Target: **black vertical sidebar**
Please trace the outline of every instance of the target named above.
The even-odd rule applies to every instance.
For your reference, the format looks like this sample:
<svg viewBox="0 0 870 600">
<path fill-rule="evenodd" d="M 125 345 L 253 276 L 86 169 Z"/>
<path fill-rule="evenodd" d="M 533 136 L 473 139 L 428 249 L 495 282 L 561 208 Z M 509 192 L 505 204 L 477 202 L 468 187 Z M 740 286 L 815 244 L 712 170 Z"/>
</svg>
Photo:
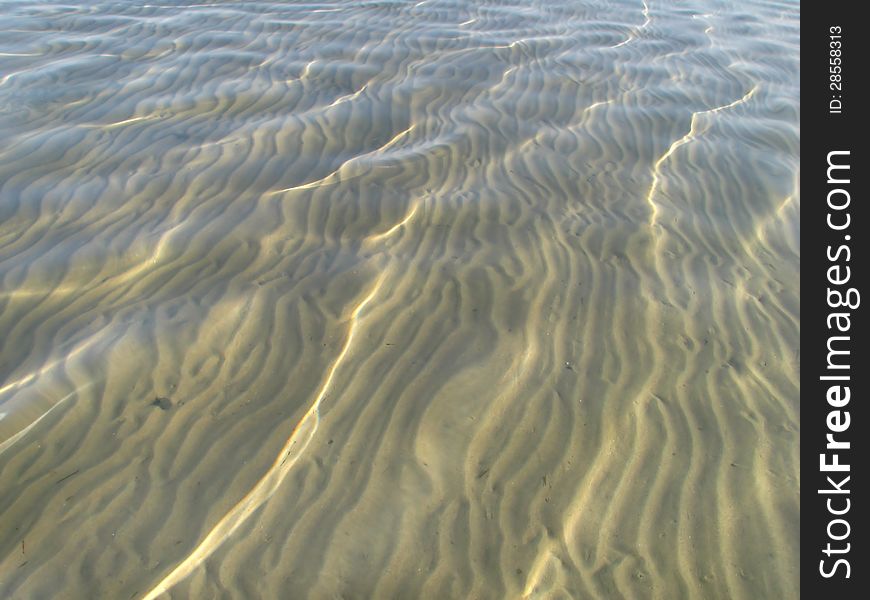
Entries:
<svg viewBox="0 0 870 600">
<path fill-rule="evenodd" d="M 801 592 L 804 598 L 865 599 L 870 588 L 870 564 L 866 559 L 870 537 L 865 526 L 867 505 L 868 476 L 866 466 L 870 428 L 866 403 L 870 366 L 864 346 L 870 344 L 864 324 L 870 293 L 865 284 L 870 265 L 863 234 L 870 224 L 866 201 L 866 181 L 870 174 L 863 114 L 868 108 L 864 69 L 867 33 L 859 13 L 860 3 L 836 2 L 809 2 L 802 4 L 801 25 L 801 308 Z"/>
</svg>

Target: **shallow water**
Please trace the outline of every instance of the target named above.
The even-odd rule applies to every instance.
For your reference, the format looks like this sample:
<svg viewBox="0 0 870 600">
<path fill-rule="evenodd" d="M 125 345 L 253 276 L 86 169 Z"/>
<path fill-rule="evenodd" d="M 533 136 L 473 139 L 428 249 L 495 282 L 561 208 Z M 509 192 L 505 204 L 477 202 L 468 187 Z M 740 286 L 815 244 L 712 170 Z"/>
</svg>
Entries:
<svg viewBox="0 0 870 600">
<path fill-rule="evenodd" d="M 7 598 L 458 598 L 797 598 L 799 549 L 799 18 L 797 2 L 450 2 L 161 2 L 0 2 L 0 7 L 0 518 L 0 596 Z"/>
</svg>

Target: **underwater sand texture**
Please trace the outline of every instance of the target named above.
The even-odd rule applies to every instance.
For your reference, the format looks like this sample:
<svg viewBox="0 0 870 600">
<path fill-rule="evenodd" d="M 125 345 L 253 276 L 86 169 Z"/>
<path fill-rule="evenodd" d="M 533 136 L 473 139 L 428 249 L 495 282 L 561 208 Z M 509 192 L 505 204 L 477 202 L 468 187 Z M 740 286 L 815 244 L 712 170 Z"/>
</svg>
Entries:
<svg viewBox="0 0 870 600">
<path fill-rule="evenodd" d="M 0 597 L 29 599 L 276 598 L 402 598 L 757 599 L 799 597 L 799 10 L 796 2 L 519 1 L 207 2 L 14 2 L 0 1 L 0 491 Z"/>
</svg>

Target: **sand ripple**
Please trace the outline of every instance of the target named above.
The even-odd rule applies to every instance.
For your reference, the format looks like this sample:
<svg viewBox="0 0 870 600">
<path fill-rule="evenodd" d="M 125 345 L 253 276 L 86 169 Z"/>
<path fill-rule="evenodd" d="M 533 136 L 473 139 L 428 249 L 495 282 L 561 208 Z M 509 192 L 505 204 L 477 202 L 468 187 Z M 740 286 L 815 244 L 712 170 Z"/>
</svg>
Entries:
<svg viewBox="0 0 870 600">
<path fill-rule="evenodd" d="M 0 64 L 0 464 L 0 595 L 11 598 L 789 598 L 798 596 L 799 483 L 799 7 L 774 0 L 733 3 L 445 1 L 399 2 L 160 2 L 10 4 L 4 9 Z"/>
</svg>

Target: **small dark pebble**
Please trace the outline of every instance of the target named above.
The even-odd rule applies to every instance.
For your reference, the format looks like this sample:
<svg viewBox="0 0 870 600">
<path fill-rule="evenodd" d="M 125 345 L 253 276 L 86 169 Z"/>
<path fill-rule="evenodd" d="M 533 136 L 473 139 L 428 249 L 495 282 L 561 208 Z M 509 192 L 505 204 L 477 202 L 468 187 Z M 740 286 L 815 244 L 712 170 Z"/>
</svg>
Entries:
<svg viewBox="0 0 870 600">
<path fill-rule="evenodd" d="M 159 408 L 164 411 L 168 410 L 172 407 L 172 403 L 171 399 L 164 397 L 156 397 L 154 401 L 151 404 L 151 405 Z"/>
</svg>

